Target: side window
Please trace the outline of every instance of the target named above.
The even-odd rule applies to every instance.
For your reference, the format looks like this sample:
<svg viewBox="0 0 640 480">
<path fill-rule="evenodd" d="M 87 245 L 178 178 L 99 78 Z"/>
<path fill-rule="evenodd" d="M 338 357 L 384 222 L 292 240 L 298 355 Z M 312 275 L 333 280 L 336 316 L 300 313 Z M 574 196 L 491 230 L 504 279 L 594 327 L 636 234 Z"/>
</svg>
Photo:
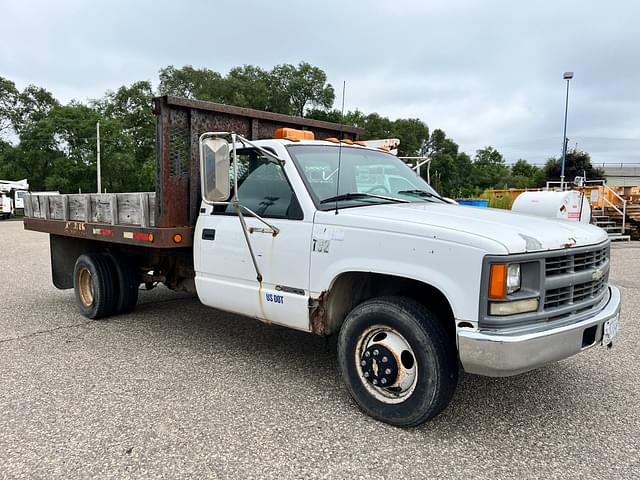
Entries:
<svg viewBox="0 0 640 480">
<path fill-rule="evenodd" d="M 302 219 L 302 212 L 294 193 L 285 176 L 282 166 L 273 160 L 254 151 L 239 152 L 237 161 L 238 169 L 238 196 L 241 204 L 263 217 Z M 230 204 L 222 208 L 223 213 L 235 214 L 235 210 Z M 229 174 L 232 178 L 232 169 Z"/>
</svg>

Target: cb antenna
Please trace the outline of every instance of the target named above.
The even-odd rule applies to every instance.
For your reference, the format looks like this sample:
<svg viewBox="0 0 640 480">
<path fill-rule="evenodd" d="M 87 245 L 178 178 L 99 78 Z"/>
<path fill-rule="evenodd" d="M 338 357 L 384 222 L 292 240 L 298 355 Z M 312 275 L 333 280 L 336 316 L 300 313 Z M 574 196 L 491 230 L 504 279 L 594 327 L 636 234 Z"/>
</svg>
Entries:
<svg viewBox="0 0 640 480">
<path fill-rule="evenodd" d="M 338 200 L 337 198 L 339 194 L 340 177 L 341 157 L 343 131 L 344 119 L 345 92 L 346 86 L 346 81 L 347 80 L 343 81 L 342 102 L 340 128 L 339 148 L 338 155 L 337 180 L 336 183 L 336 192 L 335 213 L 337 216 L 338 212 Z"/>
</svg>

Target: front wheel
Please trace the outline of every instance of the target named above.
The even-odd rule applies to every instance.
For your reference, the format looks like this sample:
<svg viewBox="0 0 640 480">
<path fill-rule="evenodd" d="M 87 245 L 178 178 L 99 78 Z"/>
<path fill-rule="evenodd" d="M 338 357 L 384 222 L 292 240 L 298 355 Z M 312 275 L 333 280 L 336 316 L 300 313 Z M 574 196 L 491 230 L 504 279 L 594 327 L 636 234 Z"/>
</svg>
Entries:
<svg viewBox="0 0 640 480">
<path fill-rule="evenodd" d="M 338 358 L 343 377 L 350 393 L 361 409 L 371 416 L 387 423 L 399 426 L 417 426 L 432 418 L 444 410 L 450 401 L 457 385 L 458 367 L 456 351 L 438 318 L 423 305 L 405 297 L 385 297 L 366 301 L 355 308 L 347 317 L 340 331 L 338 342 Z"/>
</svg>

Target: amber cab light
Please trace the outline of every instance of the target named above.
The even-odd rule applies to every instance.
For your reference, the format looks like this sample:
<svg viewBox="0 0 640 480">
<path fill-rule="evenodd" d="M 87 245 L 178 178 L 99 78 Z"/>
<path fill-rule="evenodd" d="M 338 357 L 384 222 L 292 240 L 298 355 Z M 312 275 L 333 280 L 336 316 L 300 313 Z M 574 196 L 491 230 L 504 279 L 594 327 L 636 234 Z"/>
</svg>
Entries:
<svg viewBox="0 0 640 480">
<path fill-rule="evenodd" d="M 302 140 L 314 140 L 314 133 L 310 131 L 305 130 L 301 130 L 289 128 L 277 128 L 274 134 L 274 139 L 285 139 L 297 141 Z"/>
<path fill-rule="evenodd" d="M 497 263 L 491 265 L 490 269 L 488 298 L 492 299 L 505 299 L 507 292 L 507 264 Z"/>
</svg>

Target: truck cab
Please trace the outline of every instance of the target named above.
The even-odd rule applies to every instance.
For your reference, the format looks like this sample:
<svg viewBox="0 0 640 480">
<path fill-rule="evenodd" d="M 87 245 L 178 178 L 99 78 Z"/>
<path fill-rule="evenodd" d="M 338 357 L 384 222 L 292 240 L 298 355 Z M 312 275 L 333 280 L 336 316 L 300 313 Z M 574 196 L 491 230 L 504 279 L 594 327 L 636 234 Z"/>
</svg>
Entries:
<svg viewBox="0 0 640 480">
<path fill-rule="evenodd" d="M 618 331 L 619 290 L 608 285 L 609 243 L 606 233 L 595 226 L 550 220 L 500 210 L 451 205 L 400 160 L 385 151 L 347 143 L 284 138 L 234 144 L 234 162 L 227 164 L 223 153 L 223 183 L 232 183 L 216 201 L 203 183 L 203 200 L 196 228 L 194 255 L 196 289 L 201 300 L 208 305 L 284 326 L 326 335 L 339 334 L 342 370 L 354 398 L 368 413 L 387 419 L 400 401 L 420 386 L 420 371 L 435 363 L 443 369 L 438 374 L 442 396 L 457 376 L 458 361 L 467 372 L 491 376 L 515 375 L 564 358 L 601 343 L 607 345 Z M 408 339 L 416 333 L 407 327 L 408 319 L 394 327 L 394 323 L 408 314 L 430 339 L 433 358 L 424 357 L 426 346 Z M 388 367 L 374 360 L 384 350 Z M 433 403 L 449 402 L 444 396 Z M 202 176 L 210 174 L 204 164 Z"/>
</svg>

